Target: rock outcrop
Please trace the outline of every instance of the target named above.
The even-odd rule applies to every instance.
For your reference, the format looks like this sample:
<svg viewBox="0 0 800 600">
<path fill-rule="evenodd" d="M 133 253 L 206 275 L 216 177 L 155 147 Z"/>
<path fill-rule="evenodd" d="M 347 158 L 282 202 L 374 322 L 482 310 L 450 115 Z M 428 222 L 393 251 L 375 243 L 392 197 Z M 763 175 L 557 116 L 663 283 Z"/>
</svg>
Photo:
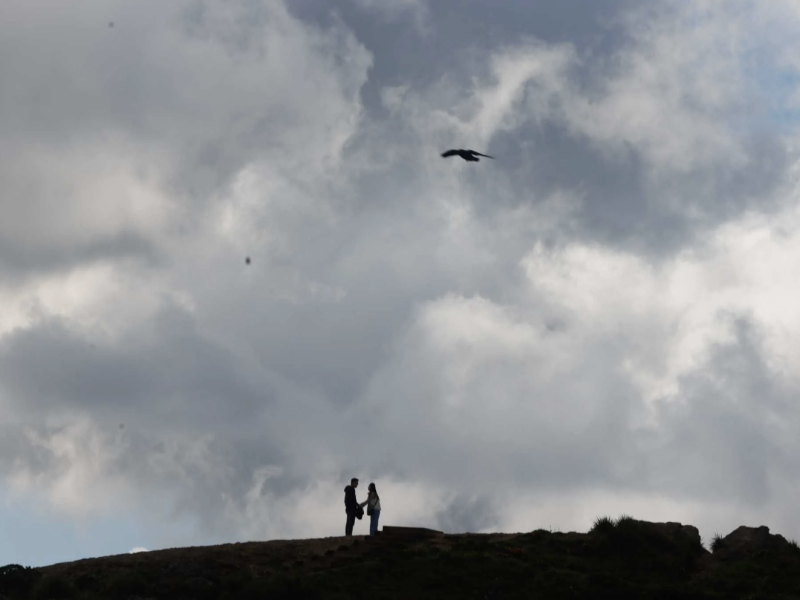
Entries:
<svg viewBox="0 0 800 600">
<path fill-rule="evenodd" d="M 778 534 L 770 534 L 768 526 L 751 527 L 741 526 L 717 542 L 713 552 L 714 558 L 725 561 L 739 560 L 743 558 L 751 557 L 763 552 L 774 551 L 788 551 L 792 545 L 782 536 Z"/>
<path fill-rule="evenodd" d="M 698 529 L 691 525 L 686 525 L 676 522 L 659 522 L 635 521 L 641 528 L 646 531 L 659 534 L 677 543 L 687 543 L 702 547 L 701 537 Z"/>
</svg>

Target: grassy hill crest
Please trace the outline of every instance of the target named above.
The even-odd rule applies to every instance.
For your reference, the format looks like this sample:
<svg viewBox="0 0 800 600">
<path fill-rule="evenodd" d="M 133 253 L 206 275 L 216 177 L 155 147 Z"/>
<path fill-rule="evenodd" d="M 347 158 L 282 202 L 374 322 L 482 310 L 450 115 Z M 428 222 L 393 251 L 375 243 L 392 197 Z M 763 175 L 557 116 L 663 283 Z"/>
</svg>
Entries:
<svg viewBox="0 0 800 600">
<path fill-rule="evenodd" d="M 202 600 L 267 598 L 274 599 L 457 599 L 566 598 L 720 599 L 725 598 L 800 599 L 800 549 L 796 543 L 769 532 L 768 527 L 740 527 L 723 537 L 715 533 L 707 550 L 694 526 L 677 523 L 651 523 L 624 515 L 615 520 L 605 517 L 598 518 L 589 532 L 554 532 L 541 529 L 526 533 L 502 534 L 448 534 L 420 528 L 387 527 L 377 536 L 336 537 L 306 540 L 281 540 L 183 548 L 92 558 L 36 568 L 13 564 L 0 567 L 0 600 L 84 599 L 89 600 L 197 599 Z"/>
</svg>

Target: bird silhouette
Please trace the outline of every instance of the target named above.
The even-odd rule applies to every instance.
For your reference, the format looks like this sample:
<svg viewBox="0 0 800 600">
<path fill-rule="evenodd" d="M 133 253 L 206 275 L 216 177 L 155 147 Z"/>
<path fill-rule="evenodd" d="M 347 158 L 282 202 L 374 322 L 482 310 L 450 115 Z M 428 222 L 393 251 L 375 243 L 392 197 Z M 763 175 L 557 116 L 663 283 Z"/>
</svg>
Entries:
<svg viewBox="0 0 800 600">
<path fill-rule="evenodd" d="M 251 258 L 248 256 L 245 261 L 248 266 L 251 262 Z"/>
<path fill-rule="evenodd" d="M 473 162 L 477 162 L 480 160 L 477 156 L 481 156 L 494 159 L 494 157 L 487 155 L 479 153 L 473 150 L 451 149 L 441 154 L 441 156 L 446 158 L 453 156 L 459 156 L 466 161 Z"/>
</svg>

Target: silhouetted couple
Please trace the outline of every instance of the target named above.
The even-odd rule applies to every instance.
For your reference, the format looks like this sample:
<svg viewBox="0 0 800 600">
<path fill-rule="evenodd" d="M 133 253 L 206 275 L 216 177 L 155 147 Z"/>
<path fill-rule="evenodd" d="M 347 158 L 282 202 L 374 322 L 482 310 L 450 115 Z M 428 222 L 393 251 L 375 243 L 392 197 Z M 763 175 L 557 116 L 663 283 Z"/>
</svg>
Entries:
<svg viewBox="0 0 800 600">
<path fill-rule="evenodd" d="M 361 519 L 364 514 L 363 506 L 367 505 L 367 514 L 370 518 L 370 535 L 376 535 L 381 509 L 380 500 L 374 483 L 370 483 L 368 487 L 368 497 L 366 501 L 358 503 L 355 489 L 358 485 L 358 478 L 352 478 L 350 484 L 344 488 L 345 497 L 344 500 L 347 518 L 346 523 L 346 536 L 351 536 L 356 519 Z"/>
</svg>

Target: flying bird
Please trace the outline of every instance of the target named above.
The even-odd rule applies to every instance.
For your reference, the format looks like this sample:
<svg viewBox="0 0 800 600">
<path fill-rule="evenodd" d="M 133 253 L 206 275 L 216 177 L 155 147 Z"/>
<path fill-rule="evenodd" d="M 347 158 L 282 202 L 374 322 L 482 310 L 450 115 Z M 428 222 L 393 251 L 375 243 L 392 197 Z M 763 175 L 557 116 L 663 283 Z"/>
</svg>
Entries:
<svg viewBox="0 0 800 600">
<path fill-rule="evenodd" d="M 473 162 L 477 162 L 480 160 L 477 156 L 482 156 L 488 158 L 494 158 L 494 157 L 476 152 L 473 150 L 453 149 L 445 152 L 441 154 L 442 157 L 459 156 L 466 161 Z"/>
<path fill-rule="evenodd" d="M 251 259 L 248 255 L 248 257 L 246 257 L 245 261 L 248 266 L 251 262 Z"/>
</svg>

